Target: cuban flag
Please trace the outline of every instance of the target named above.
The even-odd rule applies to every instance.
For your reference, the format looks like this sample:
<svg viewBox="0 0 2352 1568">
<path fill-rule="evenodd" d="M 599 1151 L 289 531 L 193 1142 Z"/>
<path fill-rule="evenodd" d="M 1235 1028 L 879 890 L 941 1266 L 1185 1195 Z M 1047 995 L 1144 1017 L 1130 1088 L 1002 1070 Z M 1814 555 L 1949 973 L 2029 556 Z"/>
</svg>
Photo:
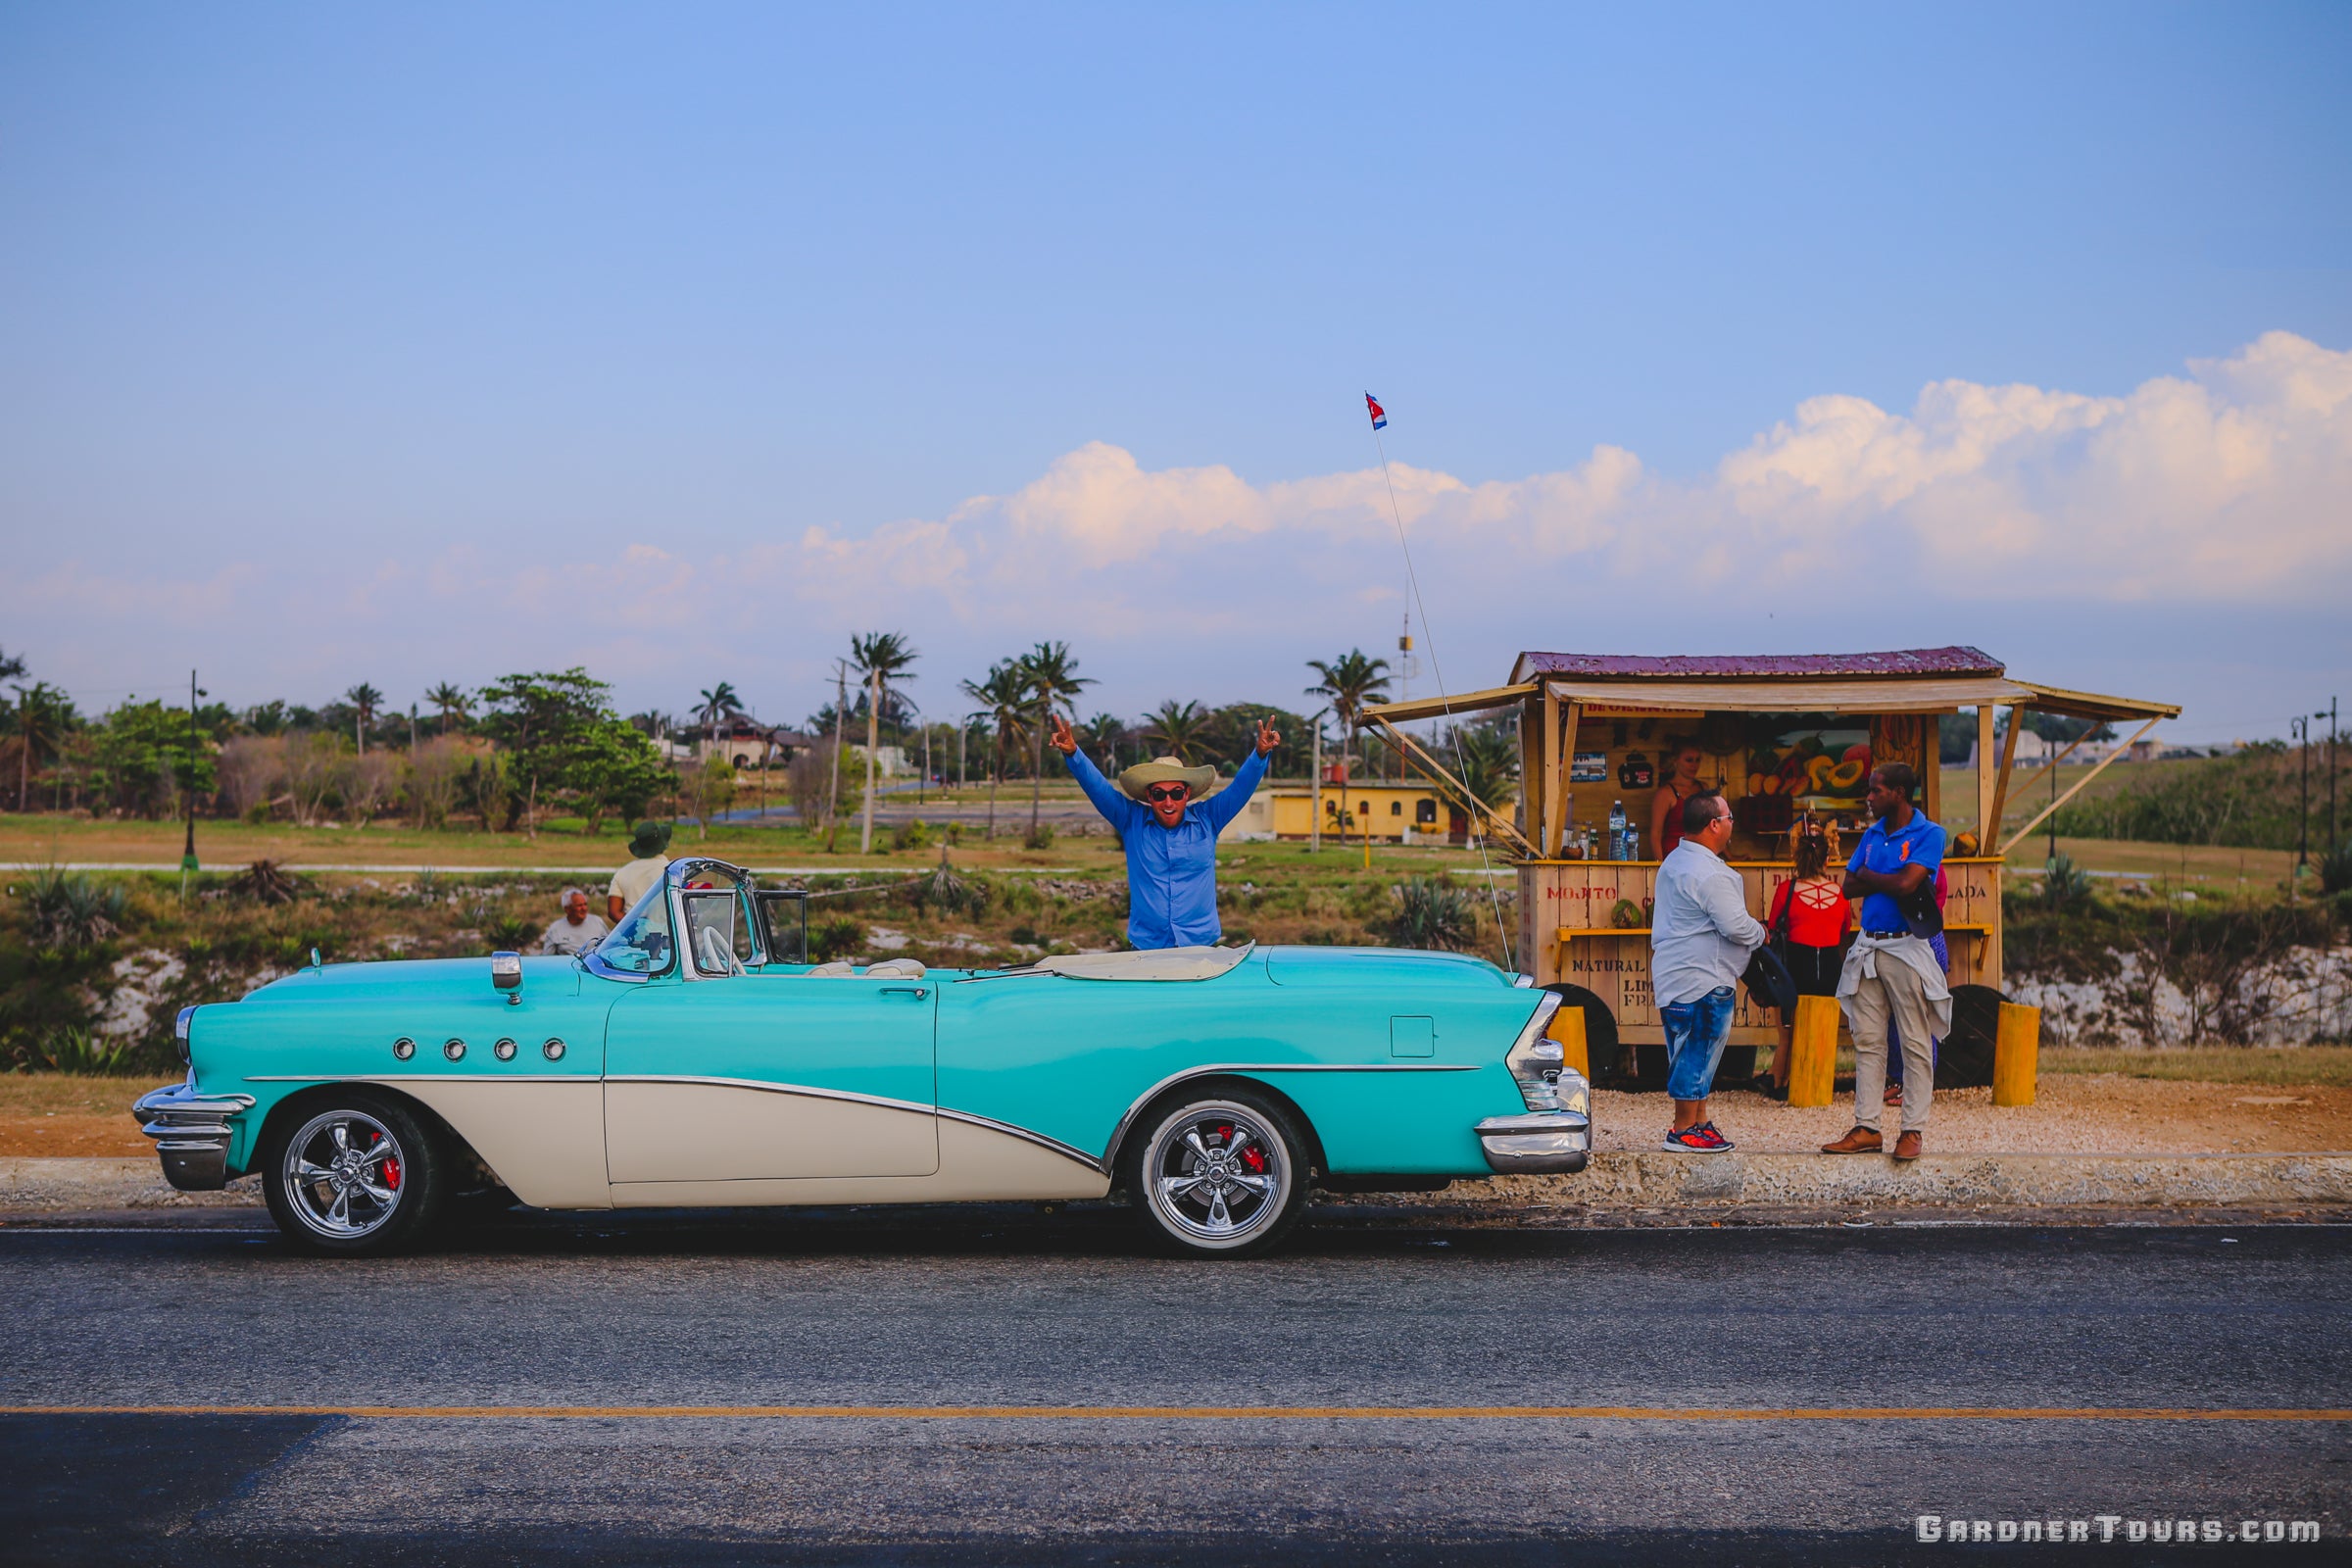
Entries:
<svg viewBox="0 0 2352 1568">
<path fill-rule="evenodd" d="M 1379 401 L 1371 394 L 1367 392 L 1365 398 L 1372 426 L 1375 430 L 1385 429 L 1388 422 L 1386 415 Z"/>
</svg>

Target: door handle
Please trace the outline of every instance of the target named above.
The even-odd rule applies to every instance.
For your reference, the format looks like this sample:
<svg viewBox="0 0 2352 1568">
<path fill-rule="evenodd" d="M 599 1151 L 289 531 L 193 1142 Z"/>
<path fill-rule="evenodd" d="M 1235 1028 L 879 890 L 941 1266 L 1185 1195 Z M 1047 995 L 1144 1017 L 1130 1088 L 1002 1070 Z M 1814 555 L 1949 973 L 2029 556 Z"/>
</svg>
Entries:
<svg viewBox="0 0 2352 1568">
<path fill-rule="evenodd" d="M 910 996 L 919 1001 L 927 996 L 928 988 L 920 986 L 887 986 L 882 989 L 882 995 L 902 994 Z"/>
</svg>

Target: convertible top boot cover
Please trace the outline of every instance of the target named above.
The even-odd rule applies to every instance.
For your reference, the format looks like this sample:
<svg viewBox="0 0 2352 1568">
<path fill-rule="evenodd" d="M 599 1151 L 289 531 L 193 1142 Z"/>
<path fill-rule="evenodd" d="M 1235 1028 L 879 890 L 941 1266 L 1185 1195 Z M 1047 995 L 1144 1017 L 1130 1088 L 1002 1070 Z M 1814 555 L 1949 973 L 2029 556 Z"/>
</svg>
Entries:
<svg viewBox="0 0 2352 1568">
<path fill-rule="evenodd" d="M 1093 980 L 1139 981 L 1197 981 L 1217 978 L 1241 963 L 1252 951 L 1254 944 L 1239 948 L 1196 946 L 1157 950 L 1045 956 L 1030 966 L 1065 977 Z"/>
</svg>

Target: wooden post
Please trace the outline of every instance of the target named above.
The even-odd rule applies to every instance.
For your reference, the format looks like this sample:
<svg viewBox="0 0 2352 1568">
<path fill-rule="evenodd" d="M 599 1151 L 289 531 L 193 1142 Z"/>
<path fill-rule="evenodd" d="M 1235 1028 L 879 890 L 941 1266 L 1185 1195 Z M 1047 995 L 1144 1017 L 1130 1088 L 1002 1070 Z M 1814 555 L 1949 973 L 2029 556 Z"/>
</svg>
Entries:
<svg viewBox="0 0 2352 1568">
<path fill-rule="evenodd" d="M 1982 853 L 1989 855 L 1988 838 L 1993 808 L 1995 724 L 1995 704 L 1984 703 L 1977 708 L 1976 782 L 1977 786 L 1976 825 Z"/>
<path fill-rule="evenodd" d="M 2004 813 L 2024 709 L 2014 703 L 2010 709 L 2009 726 L 2004 738 L 1991 808 L 1988 816 L 1980 826 L 1981 854 L 1999 858 L 2000 821 Z"/>
<path fill-rule="evenodd" d="M 1586 1014 L 1580 1005 L 1565 1005 L 1556 1011 L 1546 1029 L 1546 1036 L 1563 1047 L 1565 1068 L 1573 1070 L 1587 1077 L 1591 1077 Z"/>
<path fill-rule="evenodd" d="M 2040 1008 L 2004 1002 L 1999 1008 L 1992 1080 L 1992 1103 L 1997 1106 L 2027 1106 L 2035 1102 Z"/>
<path fill-rule="evenodd" d="M 1801 996 L 1797 1001 L 1788 1103 L 1792 1106 L 1827 1106 L 1833 1102 L 1837 1044 L 1841 1008 L 1834 997 Z"/>
<path fill-rule="evenodd" d="M 1556 858 L 1560 855 L 1560 827 L 1564 791 L 1561 770 L 1561 703 L 1546 689 L 1543 695 L 1544 731 L 1543 801 L 1544 815 L 1536 841 L 1539 858 Z"/>
<path fill-rule="evenodd" d="M 1521 757 L 1519 804 L 1519 827 L 1522 838 L 1530 847 L 1530 858 L 1544 858 L 1541 840 L 1544 818 L 1543 738 L 1544 697 L 1540 693 L 1522 703 L 1518 728 Z"/>
</svg>

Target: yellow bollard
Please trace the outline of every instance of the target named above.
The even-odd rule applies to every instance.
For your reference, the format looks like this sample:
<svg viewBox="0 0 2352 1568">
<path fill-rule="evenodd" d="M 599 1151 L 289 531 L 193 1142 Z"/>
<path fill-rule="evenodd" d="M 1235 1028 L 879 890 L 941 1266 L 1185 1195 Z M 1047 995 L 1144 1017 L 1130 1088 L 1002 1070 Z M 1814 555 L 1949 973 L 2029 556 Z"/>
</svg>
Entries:
<svg viewBox="0 0 2352 1568">
<path fill-rule="evenodd" d="M 1833 1101 L 1840 1006 L 1835 998 L 1807 995 L 1797 999 L 1788 1102 L 1790 1106 L 1827 1106 Z"/>
<path fill-rule="evenodd" d="M 1586 1014 L 1580 1005 L 1563 1005 L 1553 1016 L 1546 1028 L 1546 1036 L 1562 1046 L 1564 1054 L 1564 1067 L 1591 1078 Z"/>
<path fill-rule="evenodd" d="M 1997 1106 L 2027 1106 L 2035 1102 L 2040 1008 L 2003 1002 L 1999 1009 L 1992 1079 L 1992 1103 Z"/>
</svg>

